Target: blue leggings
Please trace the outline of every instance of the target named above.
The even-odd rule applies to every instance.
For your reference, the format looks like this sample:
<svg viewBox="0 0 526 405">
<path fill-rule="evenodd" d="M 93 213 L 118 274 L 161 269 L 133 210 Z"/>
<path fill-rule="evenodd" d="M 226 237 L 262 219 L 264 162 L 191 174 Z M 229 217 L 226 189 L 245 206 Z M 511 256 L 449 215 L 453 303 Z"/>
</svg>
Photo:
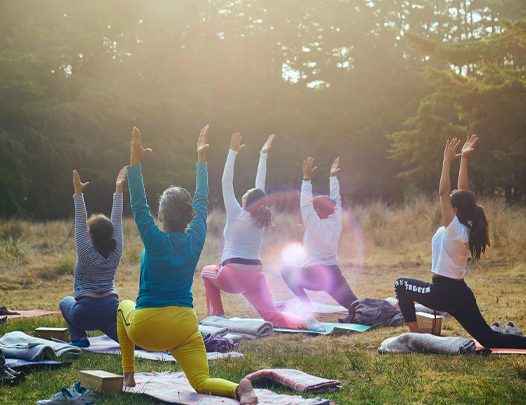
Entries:
<svg viewBox="0 0 526 405">
<path fill-rule="evenodd" d="M 71 341 L 76 341 L 87 336 L 86 331 L 96 330 L 100 330 L 112 339 L 118 342 L 117 331 L 117 310 L 119 303 L 118 294 L 111 294 L 100 298 L 83 296 L 76 300 L 71 296 L 64 297 L 60 303 L 60 307 L 62 314 L 68 325 Z"/>
</svg>

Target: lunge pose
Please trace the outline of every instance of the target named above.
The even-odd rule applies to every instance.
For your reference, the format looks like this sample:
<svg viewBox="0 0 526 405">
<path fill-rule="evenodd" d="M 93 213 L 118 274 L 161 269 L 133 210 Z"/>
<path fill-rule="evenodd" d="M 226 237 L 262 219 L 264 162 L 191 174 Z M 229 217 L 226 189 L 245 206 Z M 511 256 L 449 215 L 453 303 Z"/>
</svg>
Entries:
<svg viewBox="0 0 526 405">
<path fill-rule="evenodd" d="M 196 190 L 193 200 L 191 194 L 184 188 L 172 186 L 163 192 L 159 205 L 159 220 L 163 226 L 163 230 L 158 229 L 148 207 L 141 171 L 140 159 L 142 154 L 152 150 L 143 148 L 140 131 L 134 127 L 132 134 L 131 152 L 128 176 L 131 206 L 136 225 L 144 245 L 144 250 L 141 256 L 140 282 L 137 303 L 127 300 L 120 303 L 117 316 L 117 327 L 122 356 L 125 386 L 134 386 L 134 345 L 153 351 L 169 350 L 182 368 L 192 386 L 198 392 L 240 399 L 241 404 L 254 404 L 258 402 L 249 380 L 244 379 L 238 384 L 222 379 L 210 378 L 206 353 L 202 336 L 198 329 L 197 317 L 193 307 L 192 285 L 195 269 L 205 242 L 207 213 L 208 179 L 206 157 L 208 125 L 202 129 L 197 144 Z"/>
<path fill-rule="evenodd" d="M 467 263 L 470 256 L 473 261 L 479 260 L 489 245 L 488 224 L 483 208 L 476 204 L 474 194 L 469 191 L 468 170 L 468 161 L 475 149 L 478 139 L 477 135 L 472 135 L 467 138 L 460 154 L 455 153 L 460 141 L 456 138 L 446 141 L 439 191 L 442 225 L 436 232 L 432 240 L 432 283 L 406 278 L 400 278 L 394 283 L 401 311 L 411 332 L 419 332 L 415 312 L 415 301 L 435 310 L 448 312 L 464 327 L 469 334 L 486 348 L 526 348 L 526 337 L 496 332 L 487 324 L 479 310 L 474 294 L 464 281 L 467 270 Z M 451 162 L 460 156 L 461 160 L 457 189 L 450 194 L 450 176 Z"/>
<path fill-rule="evenodd" d="M 90 182 L 82 182 L 76 170 L 73 171 L 74 202 L 75 210 L 75 236 L 77 259 L 74 270 L 74 296 L 64 297 L 60 303 L 60 308 L 63 316 L 67 323 L 71 339 L 71 344 L 81 347 L 89 346 L 86 331 L 95 330 L 100 330 L 117 342 L 116 315 L 119 300 L 115 286 L 114 277 L 122 255 L 123 245 L 122 211 L 123 207 L 123 184 L 126 178 L 126 168 L 122 168 L 117 176 L 115 192 L 113 196 L 113 206 L 111 216 L 111 220 L 102 214 L 94 215 L 88 219 L 83 195 L 83 190 Z"/>
<path fill-rule="evenodd" d="M 241 137 L 239 133 L 234 133 L 231 138 L 230 148 L 224 169 L 222 181 L 222 189 L 227 218 L 224 233 L 224 246 L 220 265 L 213 265 L 204 267 L 202 272 L 206 293 L 208 315 L 225 315 L 221 299 L 221 291 L 237 294 L 241 293 L 264 319 L 272 323 L 274 327 L 301 329 L 318 326 L 312 318 L 307 320 L 288 313 L 278 311 L 274 306 L 264 273 L 262 263 L 259 256 L 259 251 L 265 228 L 271 225 L 271 213 L 266 204 L 265 184 L 267 157 L 275 135 L 270 135 L 261 149 L 255 184 L 255 188 L 249 190 L 243 195 L 241 206 L 237 201 L 234 192 L 233 182 L 235 159 L 238 152 L 245 147 L 241 143 Z"/>
<path fill-rule="evenodd" d="M 357 299 L 340 270 L 337 252 L 342 229 L 342 212 L 340 190 L 337 174 L 340 170 L 339 158 L 335 159 L 332 164 L 329 177 L 330 189 L 330 195 L 313 197 L 311 179 L 316 169 L 313 158 L 309 157 L 303 162 L 303 178 L 300 201 L 302 217 L 305 229 L 303 241 L 306 252 L 306 261 L 301 267 L 293 266 L 287 266 L 282 269 L 282 276 L 285 282 L 303 304 L 310 306 L 310 301 L 304 290 L 324 291 L 341 305 L 347 308 Z"/>
</svg>

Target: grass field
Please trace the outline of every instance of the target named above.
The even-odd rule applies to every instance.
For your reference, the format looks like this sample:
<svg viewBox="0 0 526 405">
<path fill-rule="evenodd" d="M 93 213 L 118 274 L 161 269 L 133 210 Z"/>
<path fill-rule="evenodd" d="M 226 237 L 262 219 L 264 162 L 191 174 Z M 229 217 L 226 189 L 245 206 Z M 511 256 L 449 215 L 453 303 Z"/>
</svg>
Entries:
<svg viewBox="0 0 526 405">
<path fill-rule="evenodd" d="M 493 356 L 379 355 L 376 350 L 383 339 L 404 332 L 405 328 L 380 328 L 366 333 L 335 337 L 317 337 L 276 334 L 269 338 L 242 343 L 243 358 L 217 360 L 209 364 L 212 375 L 237 381 L 246 374 L 265 367 L 296 368 L 322 377 L 339 379 L 343 384 L 340 392 L 322 395 L 342 404 L 355 403 L 518 403 L 526 402 L 526 356 Z M 419 199 L 405 206 L 391 207 L 379 202 L 347 211 L 340 252 L 343 271 L 357 296 L 381 298 L 393 295 L 393 281 L 401 275 L 429 279 L 431 254 L 430 239 L 439 222 L 438 206 L 425 199 Z M 0 302 L 10 308 L 25 309 L 36 307 L 55 309 L 61 298 L 72 293 L 72 272 L 75 256 L 71 222 L 33 223 L 13 221 L 0 224 Z M 526 280 L 526 208 L 508 208 L 500 200 L 483 201 L 490 223 L 492 247 L 480 263 L 471 266 L 467 282 L 474 291 L 481 309 L 488 322 L 512 320 L 526 330 L 526 297 L 524 288 Z M 100 369 L 120 373 L 120 357 L 84 354 L 67 368 L 33 371 L 22 384 L 15 388 L 0 387 L 0 403 L 32 403 L 56 393 L 62 385 L 70 384 L 77 378 L 81 369 Z M 275 300 L 292 297 L 279 276 L 281 250 L 289 242 L 301 239 L 303 229 L 298 216 L 275 215 L 275 225 L 266 235 L 262 253 L 266 274 Z M 125 251 L 117 275 L 117 285 L 121 299 L 136 299 L 141 243 L 132 221 L 125 220 Z M 219 259 L 224 218 L 222 212 L 211 212 L 209 219 L 209 233 L 199 266 L 216 263 Z M 37 326 L 66 326 L 59 316 L 14 320 L 0 327 L 0 334 L 14 330 L 32 332 Z M 256 315 L 241 296 L 225 295 L 224 302 L 228 315 Z M 99 396 L 96 403 L 153 403 L 147 397 L 123 394 L 118 396 Z M 194 284 L 194 305 L 199 318 L 204 317 L 205 305 L 204 289 L 197 271 Z M 142 360 L 137 360 L 137 371 L 157 371 L 178 370 L 177 366 Z M 454 319 L 447 318 L 442 332 L 448 336 L 467 336 Z M 310 295 L 319 302 L 333 303 L 330 298 L 320 292 Z"/>
</svg>

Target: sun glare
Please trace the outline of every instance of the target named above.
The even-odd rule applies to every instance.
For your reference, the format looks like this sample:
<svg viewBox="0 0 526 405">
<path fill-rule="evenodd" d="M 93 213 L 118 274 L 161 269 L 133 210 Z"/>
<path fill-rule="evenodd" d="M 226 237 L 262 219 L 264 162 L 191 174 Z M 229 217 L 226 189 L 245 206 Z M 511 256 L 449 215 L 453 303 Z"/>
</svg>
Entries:
<svg viewBox="0 0 526 405">
<path fill-rule="evenodd" d="M 281 257 L 284 263 L 291 265 L 299 265 L 304 260 L 306 256 L 306 252 L 302 244 L 296 242 L 289 244 L 283 249 L 281 253 Z"/>
</svg>

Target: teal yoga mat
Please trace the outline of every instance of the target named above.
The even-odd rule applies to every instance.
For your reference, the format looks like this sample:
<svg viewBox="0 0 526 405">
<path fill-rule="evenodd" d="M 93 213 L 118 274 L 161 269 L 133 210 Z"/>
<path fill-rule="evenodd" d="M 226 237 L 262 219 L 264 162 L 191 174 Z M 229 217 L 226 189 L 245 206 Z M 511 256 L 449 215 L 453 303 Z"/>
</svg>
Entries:
<svg viewBox="0 0 526 405">
<path fill-rule="evenodd" d="M 310 334 L 329 335 L 333 335 L 355 333 L 360 333 L 365 332 L 373 328 L 378 325 L 371 326 L 367 325 L 345 323 L 320 323 L 325 327 L 325 331 L 318 331 L 297 329 L 279 328 L 274 328 L 274 331 L 286 333 L 305 333 Z"/>
</svg>

